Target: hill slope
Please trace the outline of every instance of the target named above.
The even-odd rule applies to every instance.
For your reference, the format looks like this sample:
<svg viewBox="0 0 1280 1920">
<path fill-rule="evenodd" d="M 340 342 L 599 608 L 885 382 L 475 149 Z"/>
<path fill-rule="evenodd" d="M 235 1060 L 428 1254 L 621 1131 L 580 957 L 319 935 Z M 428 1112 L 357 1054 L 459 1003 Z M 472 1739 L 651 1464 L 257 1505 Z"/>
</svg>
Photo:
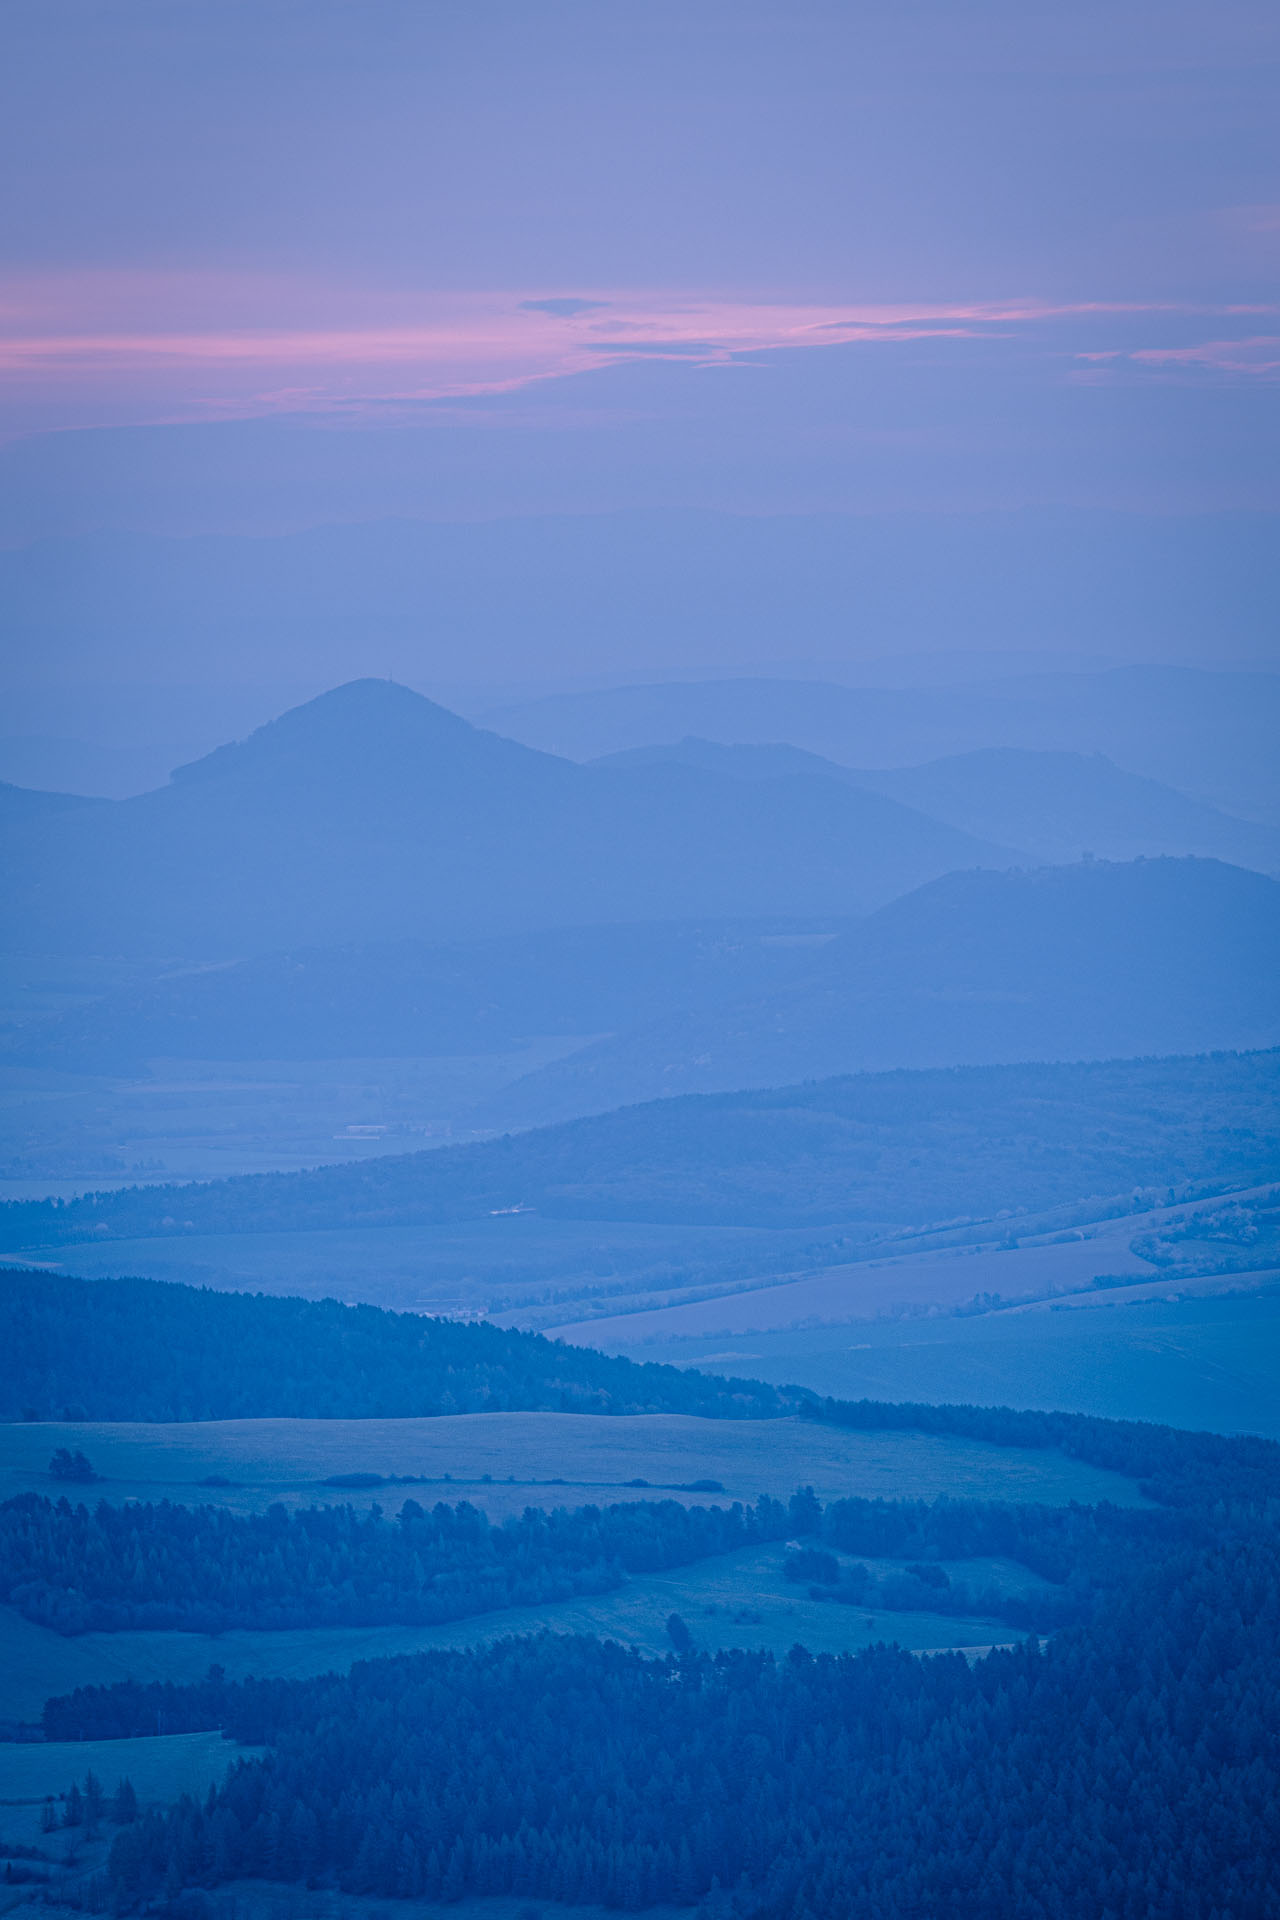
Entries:
<svg viewBox="0 0 1280 1920">
<path fill-rule="evenodd" d="M 135 798 L 76 809 L 7 834 L 0 846 L 8 945 L 29 951 L 233 957 L 299 945 L 410 937 L 443 940 L 516 929 L 679 918 L 858 913 L 953 867 L 1007 863 L 1009 855 L 877 795 L 844 790 L 827 780 L 790 779 L 759 788 L 686 767 L 592 771 L 487 733 L 404 688 L 371 679 L 337 689 L 176 773 L 167 787 Z"/>
<path fill-rule="evenodd" d="M 97 802 L 83 795 L 29 788 L 0 780 L 0 829 L 22 826 L 71 810 L 95 806 Z"/>
<path fill-rule="evenodd" d="M 338 1303 L 216 1292 L 134 1278 L 91 1282 L 60 1275 L 19 1271 L 0 1273 L 0 1420 L 22 1419 L 25 1411 L 56 1416 L 69 1407 L 88 1420 L 224 1419 L 297 1416 L 356 1419 L 524 1409 L 614 1413 L 672 1411 L 743 1418 L 778 1414 L 800 1397 L 666 1366 L 642 1365 L 552 1343 L 537 1335 Z"/>
<path fill-rule="evenodd" d="M 522 1080 L 499 1097 L 489 1117 L 499 1125 L 538 1122 L 662 1095 L 766 1085 L 841 1072 L 1038 1060 L 1082 1059 L 1273 1045 L 1280 1041 L 1280 883 L 1208 860 L 1165 860 L 1115 864 L 1098 862 L 1019 873 L 954 873 L 892 903 L 815 953 L 808 973 L 776 992 L 639 1026 L 590 1046 Z"/>
<path fill-rule="evenodd" d="M 1090 854 L 1104 859 L 1189 855 L 1213 858 L 1272 874 L 1280 873 L 1280 832 L 1231 815 L 1162 783 L 1126 772 L 1102 755 L 1006 747 L 988 748 L 911 767 L 872 770 L 847 768 L 803 749 L 781 745 L 730 746 L 689 737 L 676 744 L 628 749 L 590 764 L 619 767 L 675 762 L 748 778 L 776 778 L 794 774 L 822 775 L 886 795 L 962 830 L 1023 850 L 1037 862 L 1072 862 Z"/>
<path fill-rule="evenodd" d="M 559 1218 L 775 1225 L 867 1221 L 915 1224 L 1058 1206 L 1082 1197 L 1188 1182 L 1244 1185 L 1280 1177 L 1280 1051 L 1068 1066 L 1045 1065 L 855 1076 L 773 1090 L 665 1100 L 487 1142 L 284 1174 L 245 1176 L 199 1186 L 137 1188 L 68 1201 L 14 1202 L 0 1208 L 0 1245 L 13 1248 L 137 1237 L 445 1222 L 529 1207 Z"/>
</svg>

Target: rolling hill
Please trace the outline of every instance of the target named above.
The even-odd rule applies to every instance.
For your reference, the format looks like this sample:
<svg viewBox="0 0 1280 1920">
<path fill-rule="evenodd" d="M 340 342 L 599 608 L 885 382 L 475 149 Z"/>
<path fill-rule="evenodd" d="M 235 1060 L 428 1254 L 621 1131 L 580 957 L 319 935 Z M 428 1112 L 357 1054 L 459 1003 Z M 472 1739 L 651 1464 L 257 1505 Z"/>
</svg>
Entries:
<svg viewBox="0 0 1280 1920">
<path fill-rule="evenodd" d="M 71 810 L 94 806 L 98 803 L 82 795 L 28 788 L 0 780 L 0 831 L 15 826 L 21 826 Z"/>
<path fill-rule="evenodd" d="M 662 1095 L 770 1085 L 828 1073 L 1040 1060 L 1069 1060 L 1272 1045 L 1280 1041 L 1280 883 L 1214 861 L 1161 859 L 1120 864 L 1097 862 L 1025 872 L 955 874 L 927 884 L 814 952 L 808 973 L 776 992 L 631 1028 L 531 1074 L 504 1093 L 489 1116 L 495 1124 L 534 1124 Z"/>
<path fill-rule="evenodd" d="M 1007 864 L 1012 855 L 877 795 L 846 790 L 826 779 L 797 778 L 760 787 L 691 768 L 587 769 L 481 730 L 402 686 L 367 679 L 336 689 L 174 774 L 168 786 L 131 799 L 69 809 L 0 835 L 0 877 L 9 909 L 5 937 L 9 950 L 227 958 L 293 947 L 403 938 L 449 940 L 520 929 L 675 919 L 860 913 L 954 867 Z"/>
<path fill-rule="evenodd" d="M 869 770 L 848 768 L 794 746 L 730 745 L 690 738 L 675 744 L 628 749 L 591 763 L 619 767 L 666 762 L 692 765 L 745 778 L 778 778 L 801 773 L 821 775 L 887 795 L 962 830 L 1022 849 L 1036 863 L 1073 862 L 1089 854 L 1109 860 L 1193 854 L 1273 874 L 1280 873 L 1280 831 L 1233 816 L 1159 782 L 1124 771 L 1103 755 L 1003 747 L 984 749 L 910 767 Z"/>
<path fill-rule="evenodd" d="M 283 1174 L 245 1176 L 199 1185 L 135 1188 L 67 1201 L 13 1202 L 0 1207 L 0 1246 L 22 1250 L 88 1240 L 256 1232 L 282 1233 L 363 1223 L 382 1226 L 480 1219 L 527 1208 L 561 1219 L 801 1225 L 864 1221 L 915 1224 L 989 1217 L 1004 1209 L 1046 1209 L 1082 1198 L 1200 1182 L 1239 1186 L 1277 1178 L 1280 1165 L 1280 1051 L 1181 1058 L 856 1075 L 770 1090 L 664 1100 L 486 1142 Z"/>
</svg>

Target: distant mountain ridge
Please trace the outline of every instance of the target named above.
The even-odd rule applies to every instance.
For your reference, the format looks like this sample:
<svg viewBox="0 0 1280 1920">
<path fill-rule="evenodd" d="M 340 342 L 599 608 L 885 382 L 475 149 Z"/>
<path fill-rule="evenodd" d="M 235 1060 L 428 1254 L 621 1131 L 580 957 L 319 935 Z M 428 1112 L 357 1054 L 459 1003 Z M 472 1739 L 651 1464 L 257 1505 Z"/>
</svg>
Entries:
<svg viewBox="0 0 1280 1920">
<path fill-rule="evenodd" d="M 868 769 L 846 767 L 800 748 L 783 745 L 728 745 L 689 737 L 677 743 L 624 750 L 590 764 L 620 767 L 679 762 L 745 778 L 778 778 L 801 773 L 820 775 L 884 794 L 961 830 L 1020 848 L 1036 863 L 1073 862 L 1090 854 L 1109 860 L 1190 854 L 1280 874 L 1280 831 L 1240 819 L 1156 781 L 1124 771 L 1103 755 L 1009 747 L 985 748 L 911 767 Z"/>
<path fill-rule="evenodd" d="M 1161 859 L 1042 868 L 1030 873 L 952 873 L 889 905 L 816 952 L 806 974 L 772 993 L 683 1014 L 600 1041 L 526 1077 L 500 1095 L 485 1117 L 494 1125 L 532 1124 L 662 1096 L 774 1085 L 827 1074 L 1009 1062 L 1095 1059 L 1271 1046 L 1280 1041 L 1280 882 L 1212 861 Z"/>
<path fill-rule="evenodd" d="M 487 713 L 485 722 L 509 736 L 583 761 L 630 748 L 699 738 L 731 745 L 788 743 L 852 768 L 912 767 L 938 758 L 999 747 L 1106 755 L 1120 767 L 1250 819 L 1280 827 L 1280 675 L 1135 665 L 1090 673 L 1046 673 L 953 686 L 909 689 L 856 688 L 817 681 L 737 678 L 643 685 L 548 697 Z"/>
<path fill-rule="evenodd" d="M 168 786 L 124 801 L 98 802 L 0 834 L 0 881 L 9 905 L 4 935 L 11 950 L 229 958 L 299 946 L 404 938 L 445 941 L 523 929 L 662 920 L 858 914 L 954 867 L 1009 864 L 1018 855 L 943 825 L 884 797 L 802 777 L 762 789 L 692 768 L 592 770 L 484 731 L 408 689 L 368 679 L 335 689 L 176 773 Z"/>
</svg>

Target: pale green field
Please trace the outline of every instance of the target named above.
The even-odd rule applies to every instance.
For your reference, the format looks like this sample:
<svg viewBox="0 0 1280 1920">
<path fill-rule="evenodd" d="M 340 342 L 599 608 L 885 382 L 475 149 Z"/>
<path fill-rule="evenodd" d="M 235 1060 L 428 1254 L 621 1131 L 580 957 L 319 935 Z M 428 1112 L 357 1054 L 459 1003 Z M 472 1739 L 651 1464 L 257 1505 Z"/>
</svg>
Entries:
<svg viewBox="0 0 1280 1920">
<path fill-rule="evenodd" d="M 236 1748 L 217 1733 L 197 1733 L 138 1739 L 32 1744 L 0 1744 L 0 1804 L 42 1799 L 60 1793 L 92 1771 L 110 1794 L 124 1777 L 130 1779 L 141 1802 L 169 1800 L 184 1792 L 205 1793 L 211 1783 L 221 1778 L 232 1759 L 248 1750 Z"/>
<path fill-rule="evenodd" d="M 1129 1252 L 1136 1225 L 1131 1217 L 1066 1243 L 1006 1249 L 990 1246 L 953 1248 L 866 1260 L 827 1268 L 793 1281 L 696 1302 L 678 1302 L 653 1310 L 561 1324 L 546 1331 L 573 1344 L 613 1349 L 622 1343 L 687 1336 L 738 1337 L 760 1332 L 870 1321 L 891 1313 L 940 1307 L 954 1310 L 986 1292 L 1010 1301 L 1073 1293 L 1090 1286 L 1096 1273 L 1132 1274 L 1134 1282 L 1152 1279 L 1155 1269 Z"/>
<path fill-rule="evenodd" d="M 852 1494 L 893 1498 L 971 1497 L 1051 1502 L 1137 1501 L 1132 1482 L 1055 1454 L 910 1433 L 854 1433 L 801 1420 L 725 1421 L 678 1415 L 603 1416 L 548 1412 L 479 1414 L 395 1420 L 258 1420 L 161 1424 L 32 1423 L 0 1425 L 0 1498 L 24 1491 L 59 1491 L 46 1472 L 54 1447 L 83 1448 L 104 1482 L 74 1491 L 77 1499 L 171 1499 L 258 1510 L 276 1499 L 287 1504 L 376 1500 L 397 1506 L 407 1497 L 473 1500 L 497 1517 L 530 1504 L 570 1504 L 652 1495 L 624 1484 L 640 1476 L 653 1486 L 708 1478 L 721 1482 L 727 1499 L 754 1500 L 762 1491 L 780 1499 L 809 1483 L 823 1501 Z M 392 1486 L 358 1494 L 322 1486 L 327 1475 L 354 1471 L 423 1476 L 439 1485 L 425 1489 Z M 214 1474 L 239 1483 L 231 1488 L 203 1489 L 199 1481 Z"/>
<path fill-rule="evenodd" d="M 558 1325 L 545 1327 L 551 1336 L 612 1351 L 667 1340 L 740 1338 L 757 1334 L 808 1330 L 966 1306 L 984 1294 L 1008 1303 L 1073 1297 L 1093 1299 L 1094 1276 L 1124 1277 L 1156 1294 L 1170 1290 L 1171 1277 L 1131 1250 L 1134 1238 L 1179 1225 L 1196 1210 L 1194 1204 L 1180 1204 L 1024 1238 L 1019 1245 L 1005 1247 L 994 1236 L 984 1244 L 957 1244 L 931 1250 L 885 1254 L 831 1266 L 796 1278 L 697 1301 L 673 1299 L 647 1310 L 579 1318 L 566 1313 Z M 1177 1280 L 1181 1292 L 1220 1292 L 1225 1280 Z M 1225 1284 L 1263 1285 L 1266 1274 L 1235 1277 Z M 1270 1188 L 1241 1189 L 1243 1199 L 1262 1198 Z M 1202 1251 L 1211 1259 L 1222 1251 L 1208 1242 Z"/>
<path fill-rule="evenodd" d="M 984 1646 L 1016 1637 L 1008 1626 L 985 1618 L 962 1619 L 929 1613 L 878 1612 L 810 1600 L 805 1589 L 784 1580 L 782 1546 L 777 1544 L 712 1558 L 663 1575 L 639 1576 L 614 1593 L 538 1606 L 508 1609 L 436 1627 L 331 1628 L 278 1632 L 230 1632 L 216 1636 L 166 1632 L 134 1632 L 64 1637 L 0 1608 L 0 1718 L 36 1720 L 47 1697 L 127 1678 L 182 1682 L 200 1678 L 216 1663 L 234 1680 L 250 1675 L 295 1678 L 348 1669 L 357 1661 L 438 1648 L 465 1648 L 512 1634 L 546 1630 L 611 1637 L 655 1655 L 671 1651 L 664 1624 L 673 1611 L 683 1615 L 700 1649 L 767 1648 L 780 1655 L 799 1642 L 815 1651 L 846 1652 L 886 1639 L 913 1648 Z M 956 1578 L 980 1587 L 990 1583 L 1005 1591 L 1032 1592 L 1043 1583 L 1009 1562 L 983 1561 L 950 1568 Z M 0 1746 L 0 1756 L 22 1750 Z"/>
<path fill-rule="evenodd" d="M 75 1783 L 83 1783 L 86 1773 L 93 1772 L 109 1796 L 124 1778 L 130 1779 L 142 1804 L 169 1802 L 188 1792 L 202 1797 L 213 1783 L 220 1781 L 234 1760 L 262 1750 L 235 1747 L 216 1732 L 111 1741 L 0 1744 L 0 1832 L 8 1843 L 43 1846 L 57 1863 L 84 1851 L 79 1830 L 44 1836 L 39 1829 L 42 1804 L 49 1796 L 60 1797 Z M 91 1850 L 94 1855 L 105 1850 L 105 1843 Z"/>
</svg>

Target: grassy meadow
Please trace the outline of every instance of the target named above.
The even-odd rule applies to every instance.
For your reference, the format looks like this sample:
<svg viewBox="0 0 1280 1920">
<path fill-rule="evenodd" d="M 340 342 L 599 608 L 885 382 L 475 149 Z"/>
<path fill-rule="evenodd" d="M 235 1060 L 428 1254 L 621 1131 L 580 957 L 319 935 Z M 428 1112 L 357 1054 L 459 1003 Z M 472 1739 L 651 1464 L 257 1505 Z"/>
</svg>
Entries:
<svg viewBox="0 0 1280 1920">
<path fill-rule="evenodd" d="M 473 1501 L 497 1518 L 530 1504 L 571 1506 L 626 1497 L 652 1498 L 655 1490 L 705 1478 L 719 1482 L 724 1491 L 690 1498 L 754 1500 L 761 1492 L 783 1499 L 807 1483 L 823 1501 L 848 1495 L 894 1498 L 969 1497 L 1061 1502 L 1136 1499 L 1130 1481 L 1061 1456 L 948 1437 L 892 1432 L 859 1433 L 792 1418 L 733 1422 L 673 1414 L 612 1416 L 545 1412 L 348 1421 L 280 1419 L 173 1423 L 12 1423 L 0 1427 L 0 1496 L 55 1489 L 47 1468 L 55 1447 L 81 1448 L 102 1479 L 76 1497 L 207 1502 L 255 1512 L 278 1500 L 287 1505 L 341 1502 L 399 1504 L 405 1497 Z M 428 1486 L 350 1490 L 325 1487 L 328 1476 L 354 1472 L 423 1477 Z"/>
<path fill-rule="evenodd" d="M 43 1834 L 40 1824 L 44 1803 L 50 1798 L 59 1800 L 91 1771 L 109 1796 L 124 1778 L 130 1780 L 142 1805 L 168 1803 L 186 1792 L 202 1798 L 238 1757 L 258 1750 L 236 1747 L 216 1731 L 118 1740 L 0 1744 L 0 1837 L 10 1845 L 39 1846 L 53 1866 L 55 1885 L 64 1867 L 71 1879 L 103 1863 L 113 1829 L 108 1821 L 97 1840 L 86 1843 L 82 1828 Z M 45 1912 L 49 1904 L 34 1893 L 28 1897 L 32 1911 Z M 7 1903 L 1 1910 L 13 1914 L 15 1906 Z"/>
</svg>

